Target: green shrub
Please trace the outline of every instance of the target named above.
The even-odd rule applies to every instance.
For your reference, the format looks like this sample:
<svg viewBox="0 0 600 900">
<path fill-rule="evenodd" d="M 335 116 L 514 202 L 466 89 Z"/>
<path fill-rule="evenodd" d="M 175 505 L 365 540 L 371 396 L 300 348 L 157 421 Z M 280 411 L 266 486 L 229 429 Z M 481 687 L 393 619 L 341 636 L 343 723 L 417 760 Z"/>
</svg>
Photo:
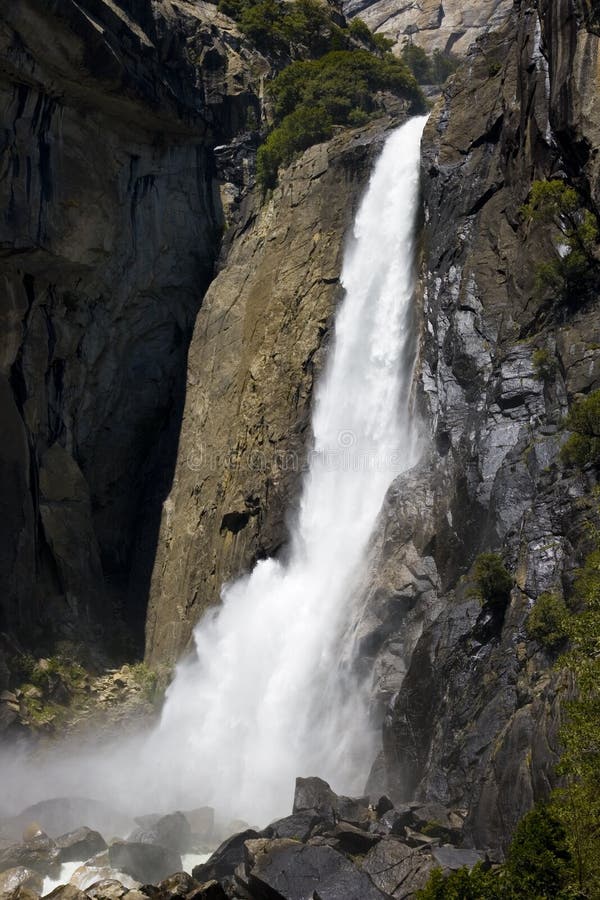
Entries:
<svg viewBox="0 0 600 900">
<path fill-rule="evenodd" d="M 497 900 L 506 895 L 502 894 L 502 882 L 494 871 L 486 871 L 479 862 L 470 870 L 464 867 L 445 876 L 440 868 L 433 871 L 425 887 L 415 893 L 416 900 Z"/>
<path fill-rule="evenodd" d="M 572 859 L 567 845 L 565 829 L 562 824 L 548 807 L 541 805 L 532 809 L 519 823 L 512 838 L 504 868 L 506 879 L 511 888 L 512 896 L 526 898 L 558 898 L 573 877 Z"/>
<path fill-rule="evenodd" d="M 582 467 L 590 463 L 596 465 L 600 464 L 600 390 L 596 390 L 583 399 L 577 400 L 573 405 L 565 421 L 565 426 L 572 433 L 561 450 L 561 457 L 565 463 Z"/>
<path fill-rule="evenodd" d="M 493 78 L 497 75 L 502 71 L 502 64 L 497 61 L 491 61 L 488 67 L 488 71 L 489 77 Z"/>
<path fill-rule="evenodd" d="M 219 0 L 219 10 L 237 21 L 241 30 L 261 51 L 275 56 L 288 58 L 294 55 L 318 57 L 334 49 L 343 49 L 349 46 L 349 32 L 334 22 L 328 7 L 314 0 L 297 0 L 290 2 L 283 0 Z"/>
<path fill-rule="evenodd" d="M 557 369 L 557 362 L 555 357 L 553 357 L 547 348 L 537 348 L 533 354 L 533 365 L 536 373 L 539 378 L 544 381 L 550 381 L 554 376 Z"/>
<path fill-rule="evenodd" d="M 421 109 L 423 100 L 415 81 L 402 62 L 391 57 L 378 57 L 364 50 L 330 52 L 318 60 L 296 61 L 283 70 L 271 83 L 269 91 L 273 106 L 275 127 L 258 152 L 257 177 L 263 188 L 272 187 L 276 181 L 278 167 L 289 163 L 297 153 L 331 136 L 334 125 L 350 125 L 363 124 L 376 109 L 374 95 L 377 91 L 386 90 L 409 99 L 415 108 Z"/>
<path fill-rule="evenodd" d="M 526 632 L 529 639 L 536 641 L 549 650 L 554 650 L 564 642 L 567 636 L 566 619 L 568 612 L 563 600 L 554 594 L 545 592 L 538 597 L 527 619 L 526 626 Z"/>
<path fill-rule="evenodd" d="M 478 591 L 484 603 L 493 606 L 504 606 L 509 602 L 514 580 L 506 569 L 500 556 L 494 553 L 483 553 L 476 559 L 474 566 L 474 576 Z"/>
<path fill-rule="evenodd" d="M 459 60 L 451 54 L 436 49 L 430 57 L 423 48 L 411 43 L 406 43 L 402 50 L 402 59 L 413 74 L 419 84 L 443 84 L 447 79 L 457 68 Z"/>
<path fill-rule="evenodd" d="M 332 134 L 332 119 L 322 105 L 311 109 L 302 105 L 299 109 L 286 116 L 282 124 L 269 135 L 264 143 L 259 149 L 257 159 L 257 177 L 263 188 L 270 188 L 275 185 L 279 166 L 290 162 L 295 154 L 320 141 L 328 139 Z"/>
<path fill-rule="evenodd" d="M 528 221 L 554 225 L 560 235 L 560 243 L 552 260 L 542 261 L 536 268 L 535 288 L 538 294 L 550 293 L 570 305 L 576 306 L 585 300 L 598 284 L 598 263 L 595 253 L 599 238 L 598 224 L 595 215 L 584 207 L 582 199 L 576 190 L 557 179 L 547 181 L 534 181 L 528 202 L 521 210 Z"/>
<path fill-rule="evenodd" d="M 365 22 L 359 18 L 355 18 L 351 20 L 348 29 L 350 36 L 361 43 L 370 50 L 384 54 L 390 51 L 394 45 L 394 41 L 380 34 L 373 33 Z"/>
</svg>

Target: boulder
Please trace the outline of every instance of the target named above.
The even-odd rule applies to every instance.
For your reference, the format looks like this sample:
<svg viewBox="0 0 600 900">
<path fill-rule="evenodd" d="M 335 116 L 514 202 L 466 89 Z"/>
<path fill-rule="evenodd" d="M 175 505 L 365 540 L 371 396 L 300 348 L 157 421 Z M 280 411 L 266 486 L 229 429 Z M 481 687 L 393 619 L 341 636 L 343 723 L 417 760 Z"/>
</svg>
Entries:
<svg viewBox="0 0 600 900">
<path fill-rule="evenodd" d="M 192 876 L 184 872 L 178 872 L 161 881 L 158 885 L 159 892 L 163 895 L 170 897 L 181 897 L 185 896 L 198 887 L 198 884 Z"/>
<path fill-rule="evenodd" d="M 20 885 L 8 893 L 1 893 L 0 897 L 4 900 L 39 900 L 39 893 L 24 885 Z"/>
<path fill-rule="evenodd" d="M 357 826 L 368 826 L 374 817 L 369 807 L 368 798 L 353 798 L 337 795 L 325 781 L 316 777 L 296 778 L 293 813 L 312 810 L 322 818 L 334 822 L 341 819 Z"/>
<path fill-rule="evenodd" d="M 419 807 L 413 808 L 412 813 L 412 826 L 415 830 L 432 837 L 437 837 L 451 843 L 458 841 L 461 837 L 463 828 L 463 817 L 455 811 L 446 808 L 440 804 L 430 803 Z"/>
<path fill-rule="evenodd" d="M 91 887 L 99 883 L 118 881 L 127 890 L 135 889 L 140 886 L 140 882 L 123 872 L 118 871 L 110 867 L 107 859 L 105 865 L 93 864 L 85 864 L 76 869 L 71 877 L 70 882 L 82 891 L 88 892 Z"/>
<path fill-rule="evenodd" d="M 128 839 L 132 842 L 155 844 L 172 849 L 179 853 L 183 853 L 189 850 L 191 845 L 192 835 L 190 824 L 184 814 L 180 812 L 176 812 L 163 816 L 149 815 L 135 818 L 140 827 L 132 832 Z"/>
<path fill-rule="evenodd" d="M 305 810 L 293 814 L 289 816 L 271 823 L 262 833 L 265 837 L 278 838 L 286 838 L 295 839 L 304 842 L 309 839 L 312 829 L 324 821 L 314 810 Z"/>
<path fill-rule="evenodd" d="M 227 894 L 218 881 L 214 880 L 211 880 L 198 886 L 187 895 L 187 900 L 228 900 Z"/>
<path fill-rule="evenodd" d="M 333 846 L 337 849 L 350 856 L 366 854 L 381 839 L 380 836 L 358 828 L 346 822 L 341 822 L 332 830 L 331 834 L 334 839 Z"/>
<path fill-rule="evenodd" d="M 119 900 L 129 893 L 129 889 L 122 883 L 118 880 L 113 878 L 105 878 L 96 882 L 87 889 L 84 896 L 93 900 Z"/>
<path fill-rule="evenodd" d="M 432 848 L 432 854 L 437 864 L 446 870 L 453 871 L 465 867 L 472 868 L 478 863 L 488 861 L 485 852 L 472 849 L 460 849 L 456 848 L 451 845 L 442 845 L 444 846 Z"/>
<path fill-rule="evenodd" d="M 289 840 L 251 841 L 246 866 L 248 883 L 252 896 L 259 900 L 272 900 L 277 897 L 283 900 L 304 900 L 318 896 L 320 900 L 382 900 L 385 896 L 374 884 L 366 873 L 361 871 L 340 853 L 328 846 L 312 846 Z"/>
<path fill-rule="evenodd" d="M 60 852 L 59 858 L 61 862 L 81 860 L 87 860 L 106 849 L 107 845 L 104 839 L 100 833 L 87 827 L 83 827 L 73 831 L 69 832 L 56 838 L 56 845 Z"/>
<path fill-rule="evenodd" d="M 60 852 L 53 840 L 42 834 L 28 841 L 8 846 L 0 851 L 0 871 L 12 868 L 23 867 L 31 869 L 43 875 L 57 875 L 60 868 Z"/>
<path fill-rule="evenodd" d="M 328 783 L 318 777 L 302 778 L 296 778 L 293 808 L 293 813 L 309 810 L 315 810 L 323 817 L 333 819 L 337 805 L 337 796 Z"/>
<path fill-rule="evenodd" d="M 226 878 L 232 878 L 237 866 L 244 861 L 244 845 L 246 841 L 257 839 L 261 836 L 254 829 L 247 829 L 226 839 L 206 862 L 193 868 L 192 875 L 195 880 L 201 883 L 212 880 L 221 881 Z"/>
<path fill-rule="evenodd" d="M 43 877 L 37 872 L 22 866 L 18 866 L 0 873 L 0 895 L 11 893 L 21 886 L 35 893 L 41 894 L 43 885 Z"/>
<path fill-rule="evenodd" d="M 214 828 L 214 809 L 208 806 L 182 811 L 189 824 L 193 836 L 203 841 L 209 840 L 212 836 Z"/>
<path fill-rule="evenodd" d="M 393 809 L 394 805 L 390 799 L 385 795 L 380 797 L 375 806 L 375 810 L 378 820 L 386 813 Z"/>
<path fill-rule="evenodd" d="M 404 836 L 406 827 L 410 826 L 413 822 L 412 807 L 408 805 L 395 807 L 385 812 L 376 823 L 372 826 L 374 831 L 381 834 L 391 834 L 399 836 Z"/>
<path fill-rule="evenodd" d="M 366 855 L 361 865 L 362 871 L 368 874 L 375 885 L 387 896 L 392 896 L 397 900 L 412 897 L 416 891 L 423 887 L 436 864 L 429 848 L 411 849 L 395 838 L 384 838 Z"/>
<path fill-rule="evenodd" d="M 172 849 L 154 844 L 133 842 L 117 841 L 109 847 L 109 860 L 112 867 L 129 875 L 142 883 L 157 883 L 173 873 L 182 871 L 182 863 L 180 855 Z"/>
<path fill-rule="evenodd" d="M 51 893 L 47 894 L 45 898 L 52 898 L 52 900 L 88 900 L 87 895 L 71 884 L 61 885 L 55 888 Z"/>
</svg>

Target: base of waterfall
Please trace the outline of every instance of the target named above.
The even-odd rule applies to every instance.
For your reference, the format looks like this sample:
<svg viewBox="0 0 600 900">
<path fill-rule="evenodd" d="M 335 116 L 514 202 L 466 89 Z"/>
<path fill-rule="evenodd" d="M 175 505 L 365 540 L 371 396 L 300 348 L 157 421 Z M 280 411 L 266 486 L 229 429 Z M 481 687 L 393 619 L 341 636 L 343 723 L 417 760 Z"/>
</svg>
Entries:
<svg viewBox="0 0 600 900">
<path fill-rule="evenodd" d="M 292 813 L 261 830 L 247 826 L 226 837 L 211 854 L 198 852 L 199 847 L 217 841 L 213 812 L 210 808 L 138 818 L 126 838 L 106 838 L 86 825 L 53 837 L 45 833 L 85 812 L 110 827 L 109 809 L 101 804 L 77 799 L 48 801 L 0 823 L 0 836 L 24 827 L 23 840 L 11 843 L 0 838 L 0 899 L 5 900 L 39 900 L 40 896 L 61 900 L 281 900 L 379 900 L 383 898 L 408 898 L 424 886 L 434 867 L 449 871 L 479 863 L 491 865 L 490 853 L 463 847 L 464 811 L 416 802 L 395 805 L 386 795 L 377 800 L 339 796 L 320 778 L 297 778 Z M 30 821 L 34 813 L 41 821 Z"/>
</svg>

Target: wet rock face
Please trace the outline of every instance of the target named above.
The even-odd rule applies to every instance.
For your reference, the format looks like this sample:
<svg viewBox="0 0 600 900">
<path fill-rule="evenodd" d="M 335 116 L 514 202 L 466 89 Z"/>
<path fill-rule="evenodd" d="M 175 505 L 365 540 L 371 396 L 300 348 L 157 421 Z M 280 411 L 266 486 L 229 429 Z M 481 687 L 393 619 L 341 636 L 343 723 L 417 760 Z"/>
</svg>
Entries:
<svg viewBox="0 0 600 900">
<path fill-rule="evenodd" d="M 463 57 L 472 43 L 504 22 L 511 10 L 511 0 L 480 0 L 476 3 L 459 0 L 413 0 L 399 3 L 395 0 L 344 0 L 343 6 L 345 14 L 350 18 L 357 16 L 364 20 L 371 29 L 395 41 L 395 51 L 400 52 L 405 42 L 410 40 L 430 53 L 434 50 L 449 51 Z"/>
<path fill-rule="evenodd" d="M 181 412 L 187 345 L 204 290 L 212 275 L 222 224 L 218 165 L 210 149 L 233 138 L 258 111 L 257 80 L 268 65 L 244 46 L 231 23 L 208 4 L 130 2 L 79 4 L 66 0 L 38 3 L 26 1 L 2 9 L 0 43 L 4 64 L 0 84 L 2 171 L 0 237 L 3 259 L 0 280 L 0 315 L 3 343 L 0 359 L 0 478 L 4 529 L 0 549 L 0 627 L 24 634 L 30 644 L 41 626 L 63 637 L 90 636 L 116 603 L 124 605 L 141 628 L 144 598 L 156 537 L 156 514 L 172 473 L 172 445 Z"/>
<path fill-rule="evenodd" d="M 598 38 L 561 3 L 536 6 L 525 2 L 516 7 L 505 29 L 474 47 L 433 113 L 425 133 L 423 165 L 426 224 L 419 292 L 424 315 L 417 392 L 426 435 L 423 462 L 390 489 L 374 544 L 372 585 L 361 625 L 365 655 L 376 669 L 376 692 L 383 725 L 383 750 L 372 773 L 370 789 L 386 791 L 396 803 L 418 798 L 466 809 L 465 840 L 484 847 L 504 844 L 517 820 L 553 784 L 560 713 L 551 657 L 526 639 L 524 625 L 530 608 L 541 593 L 565 588 L 585 548 L 582 498 L 590 486 L 584 477 L 563 468 L 559 460 L 562 419 L 575 394 L 598 388 L 599 352 L 592 336 L 597 329 L 598 303 L 553 311 L 534 289 L 535 261 L 544 258 L 548 236 L 525 225 L 520 212 L 533 180 L 557 172 L 578 173 L 582 192 L 598 198 L 597 162 L 581 150 L 594 144 L 597 128 Z M 474 597 L 471 565 L 479 553 L 499 550 L 516 581 L 508 608 L 495 615 Z M 541 373 L 534 360 L 535 349 L 545 349 L 557 361 L 551 373 Z M 586 79 L 575 75 L 586 63 Z"/>
<path fill-rule="evenodd" d="M 149 662 L 175 660 L 188 643 L 193 627 L 206 607 L 218 601 L 222 583 L 246 571 L 257 558 L 273 554 L 287 538 L 285 515 L 292 514 L 308 445 L 312 389 L 321 366 L 335 303 L 341 295 L 339 280 L 345 236 L 385 132 L 392 124 L 387 120 L 311 148 L 283 174 L 271 198 L 250 197 L 241 209 L 239 225 L 228 236 L 229 250 L 198 315 L 189 354 L 185 411 L 173 487 L 164 505 L 158 550 L 152 580 L 146 634 L 146 651 Z"/>
</svg>

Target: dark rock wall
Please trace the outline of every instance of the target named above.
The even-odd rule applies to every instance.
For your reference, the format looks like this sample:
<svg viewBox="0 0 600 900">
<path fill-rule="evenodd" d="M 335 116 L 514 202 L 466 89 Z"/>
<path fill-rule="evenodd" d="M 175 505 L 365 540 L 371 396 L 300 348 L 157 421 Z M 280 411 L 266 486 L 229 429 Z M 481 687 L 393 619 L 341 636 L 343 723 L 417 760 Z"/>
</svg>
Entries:
<svg viewBox="0 0 600 900">
<path fill-rule="evenodd" d="M 0 462 L 2 539 L 0 543 L 0 629 L 22 635 L 28 645 L 50 645 L 57 637 L 75 639 L 112 620 L 115 605 L 122 608 L 141 636 L 149 577 L 156 544 L 160 505 L 170 485 L 184 394 L 187 347 L 198 308 L 213 271 L 223 225 L 218 166 L 211 149 L 232 139 L 259 110 L 259 81 L 268 64 L 245 47 L 231 24 L 209 4 L 125 2 L 54 0 L 42 3 L 25 1 L 4 6 L 0 19 L 0 152 L 0 316 L 3 334 L 0 385 Z"/>
<path fill-rule="evenodd" d="M 524 625 L 529 609 L 542 591 L 566 591 L 586 547 L 584 523 L 591 477 L 564 470 L 559 460 L 562 418 L 575 395 L 600 387 L 597 303 L 553 310 L 534 290 L 535 266 L 550 247 L 547 231 L 526 224 L 520 211 L 534 179 L 566 173 L 592 205 L 597 200 L 598 42 L 572 4 L 564 0 L 550 4 L 516 3 L 508 28 L 477 45 L 433 112 L 425 134 L 423 159 L 425 222 L 420 294 L 423 308 L 421 367 L 416 391 L 424 426 L 424 462 L 390 491 L 373 551 L 373 584 L 361 626 L 365 650 L 376 666 L 375 694 L 383 724 L 383 751 L 372 773 L 372 788 L 387 789 L 398 801 L 417 797 L 468 809 L 467 834 L 479 846 L 494 846 L 506 839 L 519 818 L 553 783 L 560 712 L 551 657 L 526 639 Z M 470 568 L 479 552 L 500 551 L 517 581 L 507 610 L 490 611 L 474 598 Z M 544 349 L 556 360 L 555 371 L 544 377 L 533 362 L 535 349 Z"/>
</svg>

